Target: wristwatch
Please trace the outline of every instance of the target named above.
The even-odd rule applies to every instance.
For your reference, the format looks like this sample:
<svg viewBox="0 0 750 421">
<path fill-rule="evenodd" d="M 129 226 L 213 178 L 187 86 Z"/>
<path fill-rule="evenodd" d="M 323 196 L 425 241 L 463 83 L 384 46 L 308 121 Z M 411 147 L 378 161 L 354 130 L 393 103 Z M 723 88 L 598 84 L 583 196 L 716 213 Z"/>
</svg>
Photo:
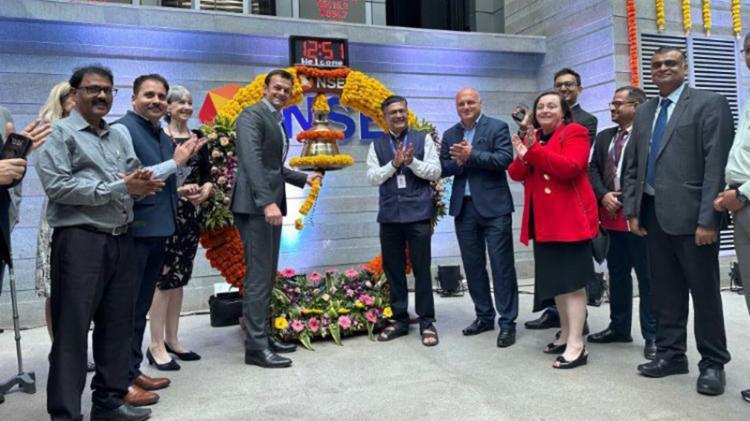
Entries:
<svg viewBox="0 0 750 421">
<path fill-rule="evenodd" d="M 748 203 L 748 197 L 739 191 L 739 189 L 735 189 L 737 198 L 743 205 L 747 205 Z"/>
</svg>

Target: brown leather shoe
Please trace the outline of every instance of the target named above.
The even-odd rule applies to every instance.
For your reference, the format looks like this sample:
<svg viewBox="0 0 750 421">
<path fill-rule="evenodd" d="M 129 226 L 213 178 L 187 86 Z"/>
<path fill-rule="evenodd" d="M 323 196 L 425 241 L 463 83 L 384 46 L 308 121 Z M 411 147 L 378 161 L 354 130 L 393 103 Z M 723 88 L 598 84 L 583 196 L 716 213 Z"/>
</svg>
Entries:
<svg viewBox="0 0 750 421">
<path fill-rule="evenodd" d="M 153 392 L 147 391 L 135 385 L 129 387 L 127 395 L 125 397 L 125 401 L 129 404 L 136 407 L 151 405 L 156 403 L 160 399 L 159 395 Z"/>
<path fill-rule="evenodd" d="M 171 382 L 168 378 L 153 378 L 148 376 L 144 374 L 141 374 L 137 377 L 136 377 L 133 383 L 137 386 L 144 390 L 149 391 L 157 390 L 165 388 L 169 386 Z"/>
</svg>

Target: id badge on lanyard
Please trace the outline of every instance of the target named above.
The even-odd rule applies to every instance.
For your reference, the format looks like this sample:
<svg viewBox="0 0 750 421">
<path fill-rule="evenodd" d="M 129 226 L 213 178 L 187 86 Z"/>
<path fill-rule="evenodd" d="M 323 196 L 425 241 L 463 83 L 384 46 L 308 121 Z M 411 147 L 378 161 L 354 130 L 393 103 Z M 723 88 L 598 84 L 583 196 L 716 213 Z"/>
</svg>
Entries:
<svg viewBox="0 0 750 421">
<path fill-rule="evenodd" d="M 401 173 L 401 168 L 399 168 L 396 180 L 398 189 L 406 189 L 407 187 L 406 176 Z M 408 140 L 408 135 L 404 138 L 403 145 L 403 150 L 407 150 Z M 391 147 L 395 156 L 396 152 L 396 148 L 391 141 Z"/>
</svg>

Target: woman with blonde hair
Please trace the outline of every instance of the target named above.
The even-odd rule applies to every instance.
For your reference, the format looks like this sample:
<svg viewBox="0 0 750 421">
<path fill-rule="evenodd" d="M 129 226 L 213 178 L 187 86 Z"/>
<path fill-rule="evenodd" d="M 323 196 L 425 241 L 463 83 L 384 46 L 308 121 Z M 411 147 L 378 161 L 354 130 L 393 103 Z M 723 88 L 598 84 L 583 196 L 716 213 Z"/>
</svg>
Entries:
<svg viewBox="0 0 750 421">
<path fill-rule="evenodd" d="M 46 196 L 42 205 L 37 243 L 36 268 L 36 295 L 45 297 L 45 318 L 49 335 L 52 337 L 52 329 L 50 299 L 50 251 L 52 235 L 52 228 L 48 225 L 46 215 L 48 200 Z M 51 89 L 46 102 L 40 111 L 39 117 L 43 122 L 51 124 L 67 116 L 74 107 L 75 102 L 71 94 L 72 88 L 66 80 L 57 84 Z"/>
</svg>

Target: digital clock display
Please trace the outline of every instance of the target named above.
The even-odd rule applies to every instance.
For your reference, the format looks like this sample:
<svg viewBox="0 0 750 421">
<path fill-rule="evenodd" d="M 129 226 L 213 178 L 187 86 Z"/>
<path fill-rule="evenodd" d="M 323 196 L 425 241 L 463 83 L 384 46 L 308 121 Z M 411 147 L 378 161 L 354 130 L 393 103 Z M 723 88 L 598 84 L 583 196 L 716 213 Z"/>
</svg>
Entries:
<svg viewBox="0 0 750 421">
<path fill-rule="evenodd" d="M 348 67 L 349 63 L 348 54 L 348 41 L 345 39 L 323 38 L 298 36 L 292 36 L 289 41 L 290 49 L 290 57 L 291 65 L 300 65 L 314 67 L 323 67 L 327 68 L 342 67 Z"/>
</svg>

